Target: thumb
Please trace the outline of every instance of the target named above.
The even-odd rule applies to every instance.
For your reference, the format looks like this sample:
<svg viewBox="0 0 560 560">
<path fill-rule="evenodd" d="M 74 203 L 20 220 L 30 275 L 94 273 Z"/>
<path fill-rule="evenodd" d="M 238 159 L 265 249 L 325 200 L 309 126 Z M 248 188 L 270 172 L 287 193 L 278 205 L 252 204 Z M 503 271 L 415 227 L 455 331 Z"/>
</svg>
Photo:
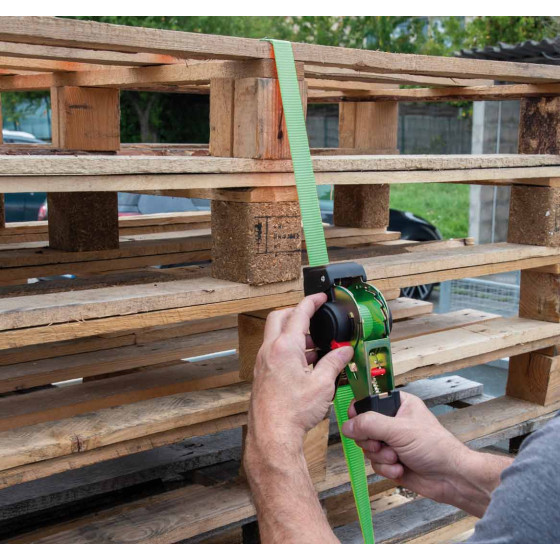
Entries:
<svg viewBox="0 0 560 560">
<path fill-rule="evenodd" d="M 327 376 L 332 378 L 333 383 L 335 382 L 337 377 L 339 374 L 349 362 L 352 358 L 354 352 L 352 347 L 348 346 L 344 346 L 329 352 L 320 360 L 314 368 L 315 371 L 322 376 Z"/>
<path fill-rule="evenodd" d="M 365 413 L 355 416 L 343 424 L 342 431 L 345 436 L 358 441 L 370 439 L 374 440 L 383 441 L 390 445 L 395 432 L 395 425 L 396 419 L 379 413 L 369 411 Z"/>
</svg>

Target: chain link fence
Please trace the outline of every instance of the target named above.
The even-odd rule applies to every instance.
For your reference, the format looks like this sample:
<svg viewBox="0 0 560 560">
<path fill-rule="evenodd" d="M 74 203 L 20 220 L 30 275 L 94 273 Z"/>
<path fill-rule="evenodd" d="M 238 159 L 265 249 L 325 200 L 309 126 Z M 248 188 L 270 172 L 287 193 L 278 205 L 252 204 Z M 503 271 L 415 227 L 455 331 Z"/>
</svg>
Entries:
<svg viewBox="0 0 560 560">
<path fill-rule="evenodd" d="M 477 278 L 470 278 L 441 282 L 440 289 L 439 311 L 443 313 L 468 308 L 497 314 L 507 317 L 518 315 L 519 295 L 519 282 L 520 276 L 519 272 Z"/>
</svg>

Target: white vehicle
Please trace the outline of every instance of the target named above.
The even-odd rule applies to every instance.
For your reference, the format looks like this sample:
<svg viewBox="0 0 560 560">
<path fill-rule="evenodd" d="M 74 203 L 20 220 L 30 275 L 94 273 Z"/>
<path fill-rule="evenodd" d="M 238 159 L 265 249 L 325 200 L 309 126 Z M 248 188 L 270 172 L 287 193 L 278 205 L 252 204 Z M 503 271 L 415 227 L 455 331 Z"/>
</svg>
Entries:
<svg viewBox="0 0 560 560">
<path fill-rule="evenodd" d="M 36 137 L 32 134 L 27 132 L 19 131 L 6 130 L 2 130 L 3 143 L 8 144 L 12 143 L 23 144 L 43 144 L 44 142 Z"/>
</svg>

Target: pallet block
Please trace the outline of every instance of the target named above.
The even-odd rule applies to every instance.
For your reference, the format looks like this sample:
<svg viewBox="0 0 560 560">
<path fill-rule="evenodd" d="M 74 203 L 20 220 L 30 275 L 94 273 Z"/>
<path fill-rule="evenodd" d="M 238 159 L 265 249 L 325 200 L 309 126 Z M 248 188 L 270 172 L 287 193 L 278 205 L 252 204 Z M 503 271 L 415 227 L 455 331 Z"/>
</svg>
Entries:
<svg viewBox="0 0 560 560">
<path fill-rule="evenodd" d="M 120 111 L 118 90 L 90 88 L 67 87 L 51 88 L 53 144 L 58 147 L 71 150 L 116 151 L 120 145 Z M 90 251 L 119 248 L 118 225 L 118 202 L 116 193 L 91 193 L 48 193 L 47 197 L 50 222 L 49 231 L 49 245 L 53 248 L 68 251 Z"/>
<path fill-rule="evenodd" d="M 350 149 L 355 153 L 377 153 L 397 149 L 398 104 L 394 102 L 362 103 L 342 102 L 339 106 L 339 147 Z M 337 185 L 334 189 L 334 223 L 338 226 L 372 228 L 387 228 L 389 223 L 389 208 L 390 188 L 388 184 L 351 186 Z"/>
</svg>

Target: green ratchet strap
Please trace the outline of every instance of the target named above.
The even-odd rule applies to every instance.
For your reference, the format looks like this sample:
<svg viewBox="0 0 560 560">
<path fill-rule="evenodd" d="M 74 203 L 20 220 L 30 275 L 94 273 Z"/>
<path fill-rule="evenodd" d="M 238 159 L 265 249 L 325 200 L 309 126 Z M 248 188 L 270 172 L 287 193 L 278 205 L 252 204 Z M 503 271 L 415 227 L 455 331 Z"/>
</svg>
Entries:
<svg viewBox="0 0 560 560">
<path fill-rule="evenodd" d="M 322 222 L 304 115 L 291 42 L 269 39 L 265 39 L 273 45 L 276 64 L 297 190 L 303 225 L 307 251 L 310 266 L 326 265 L 329 261 Z M 343 448 L 347 464 L 363 537 L 366 544 L 374 544 L 374 537 L 371 510 L 363 451 L 351 440 L 341 434 Z M 334 401 L 334 407 L 339 427 L 348 419 L 347 411 L 351 401 L 354 397 L 350 385 L 338 387 Z"/>
</svg>

